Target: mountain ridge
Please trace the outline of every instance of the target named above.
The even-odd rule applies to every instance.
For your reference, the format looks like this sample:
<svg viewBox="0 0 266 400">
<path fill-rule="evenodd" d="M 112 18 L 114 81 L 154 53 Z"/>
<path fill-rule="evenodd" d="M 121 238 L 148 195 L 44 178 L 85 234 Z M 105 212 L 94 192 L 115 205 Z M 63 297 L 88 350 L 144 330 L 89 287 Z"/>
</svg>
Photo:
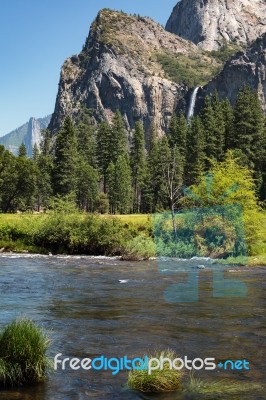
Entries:
<svg viewBox="0 0 266 400">
<path fill-rule="evenodd" d="M 173 79 L 169 74 L 169 66 L 177 62 L 176 70 L 180 70 L 179 75 L 190 73 L 193 79 L 207 83 L 216 70 L 221 64 L 216 60 L 203 52 L 194 44 L 164 30 L 162 26 L 149 18 L 130 16 L 123 13 L 105 9 L 100 12 L 91 27 L 89 35 L 81 53 L 66 60 L 61 71 L 59 87 L 54 113 L 49 128 L 54 132 L 62 126 L 63 119 L 68 114 L 75 118 L 78 114 L 82 106 L 92 109 L 95 120 L 106 118 L 110 120 L 117 109 L 121 111 L 129 130 L 133 128 L 135 123 L 139 118 L 143 121 L 146 132 L 154 123 L 160 136 L 168 129 L 171 116 L 178 109 L 186 110 L 186 96 L 189 91 L 188 83 Z M 204 77 L 207 70 L 209 74 L 208 79 Z M 195 66 L 199 68 L 197 72 Z"/>
<path fill-rule="evenodd" d="M 19 146 L 23 143 L 26 145 L 27 153 L 30 157 L 32 155 L 32 151 L 35 144 L 39 145 L 41 138 L 41 129 L 47 128 L 51 118 L 51 114 L 42 118 L 37 118 L 32 117 L 24 124 L 10 132 L 0 137 L 0 144 L 4 145 L 7 149 L 16 155 L 18 152 Z"/>
</svg>

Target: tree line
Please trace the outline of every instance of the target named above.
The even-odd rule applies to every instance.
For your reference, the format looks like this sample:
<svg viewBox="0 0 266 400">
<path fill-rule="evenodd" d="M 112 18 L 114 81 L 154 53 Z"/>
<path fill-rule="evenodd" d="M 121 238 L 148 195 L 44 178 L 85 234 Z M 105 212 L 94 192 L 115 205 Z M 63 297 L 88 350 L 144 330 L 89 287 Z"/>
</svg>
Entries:
<svg viewBox="0 0 266 400">
<path fill-rule="evenodd" d="M 8 212 L 49 209 L 56 198 L 72 199 L 80 210 L 89 212 L 132 213 L 150 213 L 175 208 L 183 188 L 198 183 L 204 173 L 209 170 L 214 161 L 224 161 L 228 150 L 232 150 L 239 163 L 253 171 L 258 195 L 262 201 L 266 198 L 266 122 L 257 94 L 245 85 L 239 92 L 233 108 L 228 99 L 220 100 L 217 93 L 207 97 L 200 113 L 188 122 L 184 114 L 172 115 L 168 134 L 158 139 L 156 128 L 152 125 L 149 132 L 145 132 L 141 121 L 136 122 L 134 131 L 129 136 L 123 118 L 119 111 L 115 113 L 111 122 L 105 120 L 95 125 L 92 121 L 89 110 L 84 110 L 75 124 L 68 115 L 61 129 L 53 136 L 49 130 L 43 130 L 40 148 L 34 147 L 32 160 L 27 157 L 25 145 L 21 145 L 17 157 L 0 145 L 0 212 Z"/>
</svg>

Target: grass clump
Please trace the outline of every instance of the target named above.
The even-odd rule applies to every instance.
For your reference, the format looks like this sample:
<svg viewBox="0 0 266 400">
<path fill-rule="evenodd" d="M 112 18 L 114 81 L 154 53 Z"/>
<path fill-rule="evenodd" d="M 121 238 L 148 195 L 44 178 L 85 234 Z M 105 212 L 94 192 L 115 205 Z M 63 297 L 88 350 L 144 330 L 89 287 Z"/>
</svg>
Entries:
<svg viewBox="0 0 266 400">
<path fill-rule="evenodd" d="M 179 370 L 173 369 L 170 368 L 169 362 L 164 362 L 163 369 L 152 370 L 150 375 L 148 369 L 138 370 L 133 369 L 129 372 L 128 377 L 128 385 L 131 389 L 142 392 L 151 392 L 155 393 L 176 391 L 181 388 L 181 383 L 183 372 Z M 177 357 L 175 353 L 171 351 L 167 351 L 148 356 L 149 360 L 152 358 L 167 358 L 172 361 Z M 158 364 L 153 360 L 152 365 L 154 367 Z"/>
<path fill-rule="evenodd" d="M 34 383 L 42 381 L 46 378 L 46 374 L 50 366 L 50 362 L 46 355 L 49 343 L 49 339 L 43 331 L 31 321 L 26 319 L 21 319 L 13 322 L 6 326 L 0 333 L 0 387 L 8 387 Z"/>
<path fill-rule="evenodd" d="M 241 398 L 241 394 L 252 392 L 256 390 L 262 389 L 260 385 L 253 383 L 245 383 L 241 381 L 237 381 L 225 379 L 219 380 L 220 381 L 207 382 L 198 378 L 196 378 L 192 375 L 183 390 L 183 393 L 204 396 L 204 399 L 209 399 L 213 400 L 215 395 L 215 399 L 218 395 L 227 396 L 231 399 L 233 398 L 230 396 L 236 396 L 237 399 Z"/>
</svg>

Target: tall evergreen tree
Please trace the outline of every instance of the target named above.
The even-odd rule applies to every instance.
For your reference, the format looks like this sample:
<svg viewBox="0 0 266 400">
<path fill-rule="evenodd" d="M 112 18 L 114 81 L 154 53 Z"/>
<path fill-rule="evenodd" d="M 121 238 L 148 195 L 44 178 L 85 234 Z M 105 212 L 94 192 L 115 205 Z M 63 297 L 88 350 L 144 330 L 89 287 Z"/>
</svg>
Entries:
<svg viewBox="0 0 266 400">
<path fill-rule="evenodd" d="M 121 214 L 126 214 L 131 210 L 132 206 L 132 200 L 131 171 L 129 163 L 128 155 L 120 155 L 117 160 L 115 166 L 115 181 L 116 185 L 117 205 L 117 211 Z"/>
<path fill-rule="evenodd" d="M 131 158 L 132 180 L 134 197 L 133 204 L 133 212 L 140 212 L 142 196 L 142 190 L 144 186 L 145 175 L 146 171 L 146 157 L 145 150 L 144 131 L 142 122 L 138 121 L 135 126 L 135 130 L 133 134 L 132 146 L 131 153 Z"/>
<path fill-rule="evenodd" d="M 185 158 L 186 151 L 188 126 L 187 121 L 185 115 L 182 113 L 177 116 L 174 113 L 173 115 L 170 122 L 168 139 L 170 147 L 173 148 L 175 145 L 179 152 L 181 157 Z"/>
<path fill-rule="evenodd" d="M 265 139 L 264 132 L 264 120 L 265 118 L 258 98 L 258 94 L 254 91 L 252 91 L 250 87 L 246 85 L 239 92 L 236 103 L 234 114 L 234 129 L 235 135 L 233 144 L 235 148 L 240 149 L 247 157 L 250 162 L 250 168 L 255 169 L 255 176 L 260 193 L 263 185 L 263 177 L 264 173 L 263 169 L 265 153 L 264 148 Z"/>
<path fill-rule="evenodd" d="M 18 156 L 21 157 L 27 157 L 27 152 L 26 147 L 24 143 L 21 143 L 20 147 L 19 145 Z"/>
<path fill-rule="evenodd" d="M 203 125 L 205 136 L 205 142 L 206 164 L 207 168 L 211 167 L 210 166 L 210 159 L 218 160 L 222 159 L 224 152 L 224 146 L 225 126 L 224 122 L 222 106 L 218 96 L 217 92 L 215 92 L 212 99 L 208 96 L 206 96 L 203 108 L 201 112 L 201 120 Z"/>
<path fill-rule="evenodd" d="M 108 167 L 107 172 L 107 192 L 109 203 L 109 208 L 111 213 L 114 214 L 116 213 L 117 209 L 117 200 L 116 185 L 116 181 L 115 164 L 112 162 L 111 162 Z"/>
<path fill-rule="evenodd" d="M 97 170 L 90 165 L 84 157 L 83 155 L 79 155 L 78 159 L 77 172 L 76 195 L 78 205 L 80 210 L 87 211 L 91 211 L 90 212 L 94 211 L 98 195 L 98 175 Z"/>
<path fill-rule="evenodd" d="M 107 170 L 107 190 L 110 207 L 110 211 L 115 214 L 116 213 L 124 214 L 129 212 L 132 207 L 132 196 L 131 175 L 131 171 L 127 155 L 120 155 L 117 160 L 115 164 L 111 162 Z"/>
<path fill-rule="evenodd" d="M 118 159 L 118 157 L 128 153 L 128 146 L 127 135 L 125 125 L 125 123 L 120 112 L 116 111 L 112 120 L 111 133 L 111 144 L 110 148 L 111 154 L 111 159 L 115 164 Z"/>
<path fill-rule="evenodd" d="M 67 195 L 71 193 L 76 191 L 77 175 L 77 141 L 75 133 L 75 130 L 70 117 L 67 116 L 64 123 L 63 127 L 58 133 L 56 137 L 55 146 L 54 158 L 53 171 L 53 186 L 55 194 L 63 195 Z"/>
<path fill-rule="evenodd" d="M 82 121 L 76 126 L 77 146 L 78 151 L 79 155 L 82 155 L 83 157 L 90 166 L 96 167 L 96 144 L 95 131 L 96 127 L 91 124 L 90 120 L 86 120 L 86 123 Z"/>
<path fill-rule="evenodd" d="M 222 160 L 225 153 L 225 128 L 224 113 L 223 104 L 220 100 L 217 91 L 215 91 L 212 97 L 212 106 L 214 114 L 215 123 L 213 135 L 214 133 L 216 140 L 216 160 L 220 161 Z"/>
<path fill-rule="evenodd" d="M 197 182 L 201 174 L 205 168 L 205 146 L 204 129 L 199 116 L 197 116 L 192 118 L 188 133 L 188 138 L 187 153 L 185 169 L 185 179 L 187 186 Z"/>
<path fill-rule="evenodd" d="M 99 124 L 97 128 L 96 141 L 96 150 L 97 164 L 103 180 L 103 190 L 106 194 L 107 178 L 107 169 L 112 160 L 112 134 L 111 127 L 107 120 L 105 120 Z"/>
<path fill-rule="evenodd" d="M 222 105 L 223 118 L 224 122 L 224 141 L 225 151 L 234 147 L 234 111 L 232 106 L 229 100 L 227 98 L 222 101 L 221 105 Z"/>
<path fill-rule="evenodd" d="M 158 140 L 157 145 L 157 152 L 154 156 L 152 168 L 152 175 L 154 194 L 154 200 L 155 210 L 160 210 L 168 208 L 169 203 L 167 189 L 167 184 L 165 180 L 164 176 L 162 172 L 166 169 L 170 161 L 171 157 L 171 153 L 167 137 L 165 135 L 163 138 Z"/>
<path fill-rule="evenodd" d="M 234 130 L 235 134 L 233 146 L 236 148 L 243 150 L 247 155 L 249 159 L 255 162 L 260 153 L 263 139 L 264 125 L 264 116 L 259 102 L 257 92 L 252 91 L 250 87 L 246 85 L 239 92 L 236 103 L 234 114 Z"/>
<path fill-rule="evenodd" d="M 36 185 L 36 204 L 38 212 L 42 208 L 46 209 L 49 205 L 49 202 L 53 192 L 52 185 L 53 156 L 52 155 L 52 139 L 51 132 L 47 129 L 41 131 L 42 136 L 40 146 L 40 152 L 36 155 L 34 159 L 36 167 L 37 180 Z"/>
</svg>

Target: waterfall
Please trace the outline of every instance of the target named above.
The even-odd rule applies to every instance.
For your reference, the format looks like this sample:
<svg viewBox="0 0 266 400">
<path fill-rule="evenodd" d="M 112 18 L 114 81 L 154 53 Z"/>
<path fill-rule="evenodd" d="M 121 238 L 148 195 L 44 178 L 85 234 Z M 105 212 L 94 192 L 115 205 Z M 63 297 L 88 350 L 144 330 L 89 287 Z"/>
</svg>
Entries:
<svg viewBox="0 0 266 400">
<path fill-rule="evenodd" d="M 195 108 L 197 93 L 199 89 L 199 87 L 195 87 L 192 94 L 190 101 L 189 108 L 187 116 L 188 121 L 193 117 Z"/>
</svg>

